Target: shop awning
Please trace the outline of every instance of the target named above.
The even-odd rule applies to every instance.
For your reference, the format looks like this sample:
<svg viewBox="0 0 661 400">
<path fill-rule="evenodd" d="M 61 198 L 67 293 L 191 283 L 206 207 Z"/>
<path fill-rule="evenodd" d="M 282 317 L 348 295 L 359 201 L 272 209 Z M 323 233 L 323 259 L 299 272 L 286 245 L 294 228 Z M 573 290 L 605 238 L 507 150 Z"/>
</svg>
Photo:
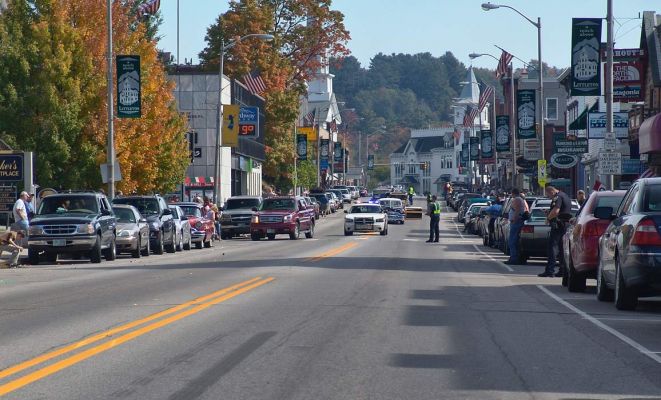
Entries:
<svg viewBox="0 0 661 400">
<path fill-rule="evenodd" d="M 656 153 L 661 152 L 661 113 L 660 113 L 646 119 L 641 125 L 638 132 L 640 153 Z"/>
<path fill-rule="evenodd" d="M 443 174 L 439 176 L 439 178 L 434 181 L 433 184 L 440 184 L 448 182 L 451 180 L 451 175 L 449 174 Z"/>
<path fill-rule="evenodd" d="M 578 117 L 578 118 L 573 121 L 569 124 L 569 131 L 582 130 L 587 130 L 587 125 L 588 113 L 598 111 L 599 102 L 595 102 L 589 109 L 584 109 L 582 113 Z"/>
<path fill-rule="evenodd" d="M 406 175 L 408 176 L 404 176 L 400 181 L 399 184 L 417 184 L 419 183 L 418 179 L 414 176 L 410 175 Z"/>
<path fill-rule="evenodd" d="M 185 177 L 184 182 L 185 186 L 190 187 L 202 187 L 213 186 L 215 181 L 213 177 Z"/>
</svg>

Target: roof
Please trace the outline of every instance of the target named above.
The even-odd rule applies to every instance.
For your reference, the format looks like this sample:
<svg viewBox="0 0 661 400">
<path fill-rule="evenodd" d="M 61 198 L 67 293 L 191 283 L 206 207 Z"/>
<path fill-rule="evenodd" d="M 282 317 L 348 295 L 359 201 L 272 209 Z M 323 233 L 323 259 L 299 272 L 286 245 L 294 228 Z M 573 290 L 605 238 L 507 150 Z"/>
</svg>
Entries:
<svg viewBox="0 0 661 400">
<path fill-rule="evenodd" d="M 659 16 L 653 11 L 643 11 L 643 17 L 640 46 L 647 49 L 648 55 L 648 64 L 652 73 L 652 79 L 654 86 L 661 86 L 661 41 L 659 29 Z"/>
<path fill-rule="evenodd" d="M 479 103 L 480 91 L 478 82 L 471 66 L 468 70 L 464 81 L 468 83 L 463 87 L 461 92 L 459 98 L 469 100 L 474 103 Z"/>
<path fill-rule="evenodd" d="M 403 153 L 406 148 L 408 144 L 408 142 L 405 143 L 392 153 L 393 154 L 399 154 Z"/>
<path fill-rule="evenodd" d="M 445 136 L 433 136 L 429 137 L 413 138 L 393 152 L 392 154 L 400 154 L 404 153 L 408 145 L 410 144 L 416 153 L 427 153 L 434 149 L 439 148 L 445 148 Z M 452 139 L 451 141 L 453 145 L 454 144 Z"/>
<path fill-rule="evenodd" d="M 402 178 L 399 183 L 401 184 L 404 183 L 411 184 L 415 184 L 419 183 L 418 179 L 414 176 L 410 175 L 407 175 Z"/>
</svg>

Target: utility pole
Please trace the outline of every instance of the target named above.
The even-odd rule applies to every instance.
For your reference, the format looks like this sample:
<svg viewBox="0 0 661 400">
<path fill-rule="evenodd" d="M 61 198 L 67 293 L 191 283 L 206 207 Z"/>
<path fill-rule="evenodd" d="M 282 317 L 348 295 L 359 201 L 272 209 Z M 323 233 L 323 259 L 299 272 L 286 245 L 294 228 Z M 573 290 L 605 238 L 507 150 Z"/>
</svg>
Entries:
<svg viewBox="0 0 661 400">
<path fill-rule="evenodd" d="M 606 88 L 605 92 L 606 96 L 606 106 L 607 128 L 606 138 L 612 140 L 616 140 L 614 131 L 613 114 L 613 45 L 613 30 L 614 26 L 613 19 L 613 0 L 607 0 L 607 59 L 605 83 Z M 614 175 L 610 174 L 609 177 L 609 188 L 614 191 Z"/>
<path fill-rule="evenodd" d="M 113 52 L 112 27 L 112 0 L 107 0 L 107 48 L 107 98 L 108 126 L 107 149 L 108 184 L 108 198 L 112 200 L 115 194 L 115 181 L 114 166 L 115 160 L 114 137 L 114 133 L 113 120 L 114 116 L 113 103 L 113 62 L 112 58 Z"/>
</svg>

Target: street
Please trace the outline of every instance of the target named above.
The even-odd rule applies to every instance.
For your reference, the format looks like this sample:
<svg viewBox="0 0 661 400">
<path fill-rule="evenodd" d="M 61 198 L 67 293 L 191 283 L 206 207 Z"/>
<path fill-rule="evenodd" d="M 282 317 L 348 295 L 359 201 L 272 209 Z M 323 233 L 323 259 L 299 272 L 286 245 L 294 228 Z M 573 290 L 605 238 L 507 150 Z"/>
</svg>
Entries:
<svg viewBox="0 0 661 400">
<path fill-rule="evenodd" d="M 557 278 L 538 278 L 544 263 L 533 260 L 528 266 L 504 266 L 505 255 L 483 247 L 478 236 L 462 236 L 453 218 L 457 214 L 444 211 L 441 216 L 441 244 L 427 244 L 428 218 L 390 226 L 388 236 L 366 235 L 343 236 L 341 211 L 319 222 L 313 239 L 289 240 L 280 235 L 275 241 L 226 240 L 209 249 L 137 259 L 122 256 L 114 263 L 91 264 L 77 261 L 0 271 L 0 397 L 11 399 L 542 399 L 590 399 L 661 398 L 661 301 L 643 298 L 637 312 L 619 312 L 609 303 L 598 303 L 592 279 L 585 294 L 568 293 Z"/>
</svg>

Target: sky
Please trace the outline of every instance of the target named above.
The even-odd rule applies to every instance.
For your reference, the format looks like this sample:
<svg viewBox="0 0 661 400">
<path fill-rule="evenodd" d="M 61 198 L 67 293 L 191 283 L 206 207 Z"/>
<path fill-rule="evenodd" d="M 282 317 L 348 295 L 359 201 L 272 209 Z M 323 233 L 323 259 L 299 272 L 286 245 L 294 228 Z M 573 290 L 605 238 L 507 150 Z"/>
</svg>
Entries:
<svg viewBox="0 0 661 400">
<path fill-rule="evenodd" d="M 493 45 L 501 46 L 514 55 L 526 61 L 537 58 L 537 29 L 513 10 L 504 8 L 487 11 L 481 9 L 482 0 L 334 0 L 331 7 L 345 14 L 345 24 L 351 35 L 348 47 L 364 68 L 369 67 L 370 59 L 377 54 L 428 52 L 439 57 L 449 50 L 465 65 L 495 69 L 497 61 L 487 56 L 470 61 L 469 53 L 489 53 L 498 57 L 501 51 Z M 605 18 L 607 0 L 507 0 L 499 3 L 513 7 L 535 21 L 541 16 L 542 36 L 542 60 L 551 66 L 566 67 L 570 65 L 571 17 Z M 228 0 L 179 0 L 180 60 L 191 59 L 197 64 L 197 55 L 207 45 L 204 39 L 207 29 L 228 6 Z M 661 2 L 654 0 L 613 0 L 614 6 L 616 48 L 639 48 L 642 11 L 661 11 Z M 177 0 L 161 0 L 162 19 L 160 48 L 176 56 L 177 38 Z M 602 41 L 606 41 L 606 25 L 605 20 L 602 29 Z"/>
</svg>

